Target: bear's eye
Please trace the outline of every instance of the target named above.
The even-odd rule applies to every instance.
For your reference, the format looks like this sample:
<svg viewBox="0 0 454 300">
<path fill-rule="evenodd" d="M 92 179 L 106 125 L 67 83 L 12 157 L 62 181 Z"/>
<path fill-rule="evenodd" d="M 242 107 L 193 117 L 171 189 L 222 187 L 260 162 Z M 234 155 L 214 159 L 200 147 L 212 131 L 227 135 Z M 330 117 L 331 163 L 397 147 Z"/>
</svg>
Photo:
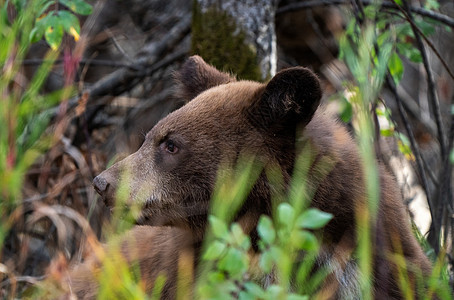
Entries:
<svg viewBox="0 0 454 300">
<path fill-rule="evenodd" d="M 168 153 L 173 154 L 177 153 L 179 149 L 174 143 L 172 140 L 168 140 L 164 143 L 165 145 L 165 149 Z"/>
</svg>

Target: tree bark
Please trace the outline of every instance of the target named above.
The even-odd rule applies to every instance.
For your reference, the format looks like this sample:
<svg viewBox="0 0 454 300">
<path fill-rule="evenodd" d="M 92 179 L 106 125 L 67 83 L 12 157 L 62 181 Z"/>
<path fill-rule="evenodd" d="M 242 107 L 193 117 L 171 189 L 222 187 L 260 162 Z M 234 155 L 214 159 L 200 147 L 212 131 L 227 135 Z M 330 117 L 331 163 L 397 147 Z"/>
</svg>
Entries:
<svg viewBox="0 0 454 300">
<path fill-rule="evenodd" d="M 255 76 L 245 76 L 251 79 L 257 79 L 264 80 L 272 76 L 276 73 L 277 52 L 276 49 L 276 39 L 274 18 L 277 7 L 277 0 L 244 0 L 240 1 L 232 0 L 194 0 L 194 22 L 202 21 L 198 24 L 193 23 L 193 38 L 196 42 L 193 48 L 194 52 L 204 52 L 197 45 L 198 34 L 200 34 L 197 29 L 204 31 L 203 38 L 215 36 L 220 32 L 214 28 L 213 32 L 207 32 L 204 27 L 206 20 L 202 18 L 197 21 L 197 15 L 211 14 L 215 12 L 227 15 L 236 25 L 237 29 L 230 32 L 235 38 L 244 34 L 244 41 L 246 48 L 252 50 L 252 53 L 255 57 L 255 62 L 258 68 L 260 74 L 259 78 L 252 78 Z M 219 53 L 215 53 L 207 54 L 206 60 L 210 62 L 210 56 L 219 55 L 223 56 L 225 51 L 230 51 L 224 47 L 218 47 Z M 216 67 L 224 68 L 227 66 L 222 66 L 216 65 Z M 242 56 L 246 53 L 238 53 Z M 236 40 L 234 43 L 242 42 Z M 245 50 L 240 52 L 247 52 Z M 230 55 L 233 53 L 226 53 Z"/>
</svg>

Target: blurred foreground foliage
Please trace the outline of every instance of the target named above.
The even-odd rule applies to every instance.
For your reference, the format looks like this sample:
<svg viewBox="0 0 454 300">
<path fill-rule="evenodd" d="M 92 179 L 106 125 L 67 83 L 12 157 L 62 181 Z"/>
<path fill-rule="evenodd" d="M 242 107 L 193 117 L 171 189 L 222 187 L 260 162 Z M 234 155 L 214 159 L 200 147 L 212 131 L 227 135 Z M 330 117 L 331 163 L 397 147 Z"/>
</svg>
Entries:
<svg viewBox="0 0 454 300">
<path fill-rule="evenodd" d="M 258 172 L 251 160 L 243 161 L 240 167 L 218 184 L 214 197 L 200 275 L 197 279 L 195 293 L 199 298 L 280 299 L 308 299 L 314 297 L 329 271 L 323 268 L 313 275 L 312 272 L 321 243 L 312 230 L 320 229 L 331 219 L 331 215 L 309 207 L 311 193 L 303 183 L 307 172 L 310 155 L 302 151 L 289 192 L 276 195 L 273 217 L 261 217 L 257 230 L 260 238 L 257 256 L 251 257 L 251 241 L 238 224 L 231 224 L 232 215 L 246 197 Z M 40 1 L 2 1 L 0 7 L 0 98 L 0 246 L 22 210 L 22 191 L 25 174 L 34 161 L 57 141 L 67 125 L 65 105 L 61 105 L 56 115 L 52 109 L 76 94 L 72 84 L 72 73 L 68 71 L 64 89 L 49 93 L 42 93 L 42 87 L 60 53 L 59 49 L 65 32 L 77 40 L 80 35 L 80 24 L 75 14 L 86 15 L 92 13 L 92 6 L 81 0 Z M 341 118 L 358 124 L 357 134 L 368 177 L 369 206 L 366 217 L 358 217 L 359 226 L 364 227 L 364 235 L 360 236 L 357 254 L 363 276 L 362 289 L 364 299 L 371 299 L 371 258 L 370 225 L 374 218 L 378 200 L 378 181 L 373 147 L 374 131 L 370 111 L 375 105 L 380 91 L 389 74 L 395 84 L 399 84 L 404 72 L 401 56 L 415 62 L 422 62 L 421 53 L 409 43 L 415 36 L 403 14 L 390 14 L 379 12 L 378 6 L 370 5 L 357 18 L 353 18 L 340 41 L 341 54 L 356 81 L 348 84 L 349 95 L 341 98 L 345 106 Z M 100 298 L 122 297 L 132 299 L 147 298 L 135 265 L 130 268 L 122 259 L 115 263 L 106 258 L 101 280 Z M 452 299 L 450 284 L 451 276 L 444 249 L 445 245 L 441 245 L 432 276 L 429 280 L 427 294 L 417 296 L 429 299 L 435 294 L 442 299 Z M 32 42 L 39 41 L 43 36 L 50 48 L 43 62 L 30 81 L 24 81 L 21 63 L 25 58 Z M 409 138 L 391 128 L 379 132 L 384 136 L 393 135 L 400 139 L 402 153 L 411 158 L 412 152 Z M 422 34 L 431 34 L 437 24 L 427 24 L 421 20 L 416 20 Z M 404 274 L 400 286 L 409 300 L 414 297 Z M 132 219 L 123 217 L 121 223 L 112 224 L 112 232 L 124 231 L 132 222 L 125 225 L 123 221 Z M 272 274 L 274 283 L 265 287 L 257 283 L 264 281 L 263 274 Z M 159 287 L 164 285 L 165 278 L 159 278 L 152 298 L 159 298 Z M 1 279 L 11 275 L 6 265 L 0 264 Z M 291 276 L 304 283 L 294 290 L 290 286 Z M 43 294 L 28 291 L 28 297 L 40 298 Z M 429 252 L 431 248 L 420 234 L 421 242 Z M 385 108 L 379 112 L 388 117 L 390 112 Z M 304 259 L 294 263 L 303 251 Z M 436 7 L 436 2 L 429 0 L 430 7 Z M 281 180 L 277 176 L 269 180 Z M 251 268 L 257 271 L 251 275 Z M 402 274 L 406 271 L 403 265 Z"/>
</svg>

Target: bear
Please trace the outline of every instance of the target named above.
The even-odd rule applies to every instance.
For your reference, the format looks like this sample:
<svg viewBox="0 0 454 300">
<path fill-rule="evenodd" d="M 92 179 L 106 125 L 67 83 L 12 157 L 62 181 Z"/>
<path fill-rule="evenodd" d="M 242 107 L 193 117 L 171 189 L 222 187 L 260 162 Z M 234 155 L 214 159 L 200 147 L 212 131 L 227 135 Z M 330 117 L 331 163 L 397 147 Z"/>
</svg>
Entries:
<svg viewBox="0 0 454 300">
<path fill-rule="evenodd" d="M 128 262 L 138 261 L 146 290 L 150 292 L 158 275 L 163 272 L 168 277 L 160 298 L 171 299 L 176 298 L 179 264 L 188 256 L 195 271 L 200 261 L 201 249 L 205 234 L 210 205 L 220 166 L 235 165 L 242 153 L 252 154 L 264 167 L 277 165 L 282 175 L 281 185 L 288 189 L 297 156 L 297 145 L 309 145 L 314 158 L 305 180 L 314 190 L 310 205 L 331 214 L 333 218 L 323 229 L 323 241 L 317 264 L 334 266 L 321 288 L 320 294 L 333 299 L 360 298 L 360 274 L 353 254 L 357 245 L 356 211 L 368 203 L 361 157 L 357 145 L 344 125 L 321 104 L 322 92 L 320 81 L 312 71 L 303 67 L 294 67 L 282 70 L 266 83 L 240 80 L 209 65 L 200 56 L 191 56 L 176 74 L 177 95 L 187 103 L 161 120 L 148 132 L 140 149 L 101 173 L 92 182 L 108 208 L 115 206 L 115 194 L 121 180 L 123 171 L 127 169 L 128 203 L 139 204 L 142 208 L 136 225 L 121 244 L 122 253 Z M 373 242 L 373 298 L 402 299 L 395 265 L 386 259 L 385 254 L 402 253 L 407 263 L 420 271 L 408 272 L 414 283 L 419 272 L 426 276 L 431 273 L 431 264 L 412 233 L 400 192 L 394 178 L 381 163 L 377 162 L 380 186 L 379 204 Z M 272 214 L 272 184 L 263 170 L 234 218 L 251 239 L 253 250 L 257 252 L 257 226 L 260 216 Z M 97 284 L 92 273 L 98 268 L 96 259 L 89 259 L 71 271 L 69 281 L 72 291 L 81 299 L 96 298 Z M 321 177 L 314 164 L 328 157 L 331 164 L 328 173 Z M 186 285 L 190 287 L 195 278 L 186 278 Z M 400 250 L 392 242 L 398 239 Z"/>
</svg>

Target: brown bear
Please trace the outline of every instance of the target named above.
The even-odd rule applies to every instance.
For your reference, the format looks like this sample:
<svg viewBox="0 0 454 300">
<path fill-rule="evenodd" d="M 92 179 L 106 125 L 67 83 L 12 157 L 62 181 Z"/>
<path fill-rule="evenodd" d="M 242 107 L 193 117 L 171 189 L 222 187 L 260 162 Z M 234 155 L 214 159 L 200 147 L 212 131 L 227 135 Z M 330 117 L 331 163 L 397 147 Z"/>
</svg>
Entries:
<svg viewBox="0 0 454 300">
<path fill-rule="evenodd" d="M 334 216 L 323 230 L 322 250 L 319 255 L 319 265 L 335 266 L 318 294 L 326 297 L 356 299 L 360 297 L 359 282 L 360 274 L 353 254 L 356 247 L 356 210 L 366 204 L 365 176 L 357 146 L 346 129 L 320 105 L 322 93 L 319 80 L 310 70 L 302 67 L 294 67 L 279 72 L 266 84 L 249 81 L 239 81 L 207 64 L 198 55 L 189 58 L 177 75 L 178 93 L 187 103 L 160 121 L 146 136 L 144 143 L 138 151 L 109 168 L 94 179 L 94 187 L 102 196 L 107 206 L 112 207 L 115 202 L 115 194 L 124 169 L 128 174 L 129 201 L 143 205 L 143 211 L 136 221 L 139 225 L 130 232 L 134 242 L 124 242 L 122 246 L 123 254 L 129 261 L 138 260 L 146 289 L 150 291 L 158 274 L 164 272 L 168 278 L 163 290 L 162 298 L 175 298 L 180 257 L 192 257 L 193 268 L 197 269 L 212 195 L 220 165 L 234 165 L 242 153 L 253 155 L 266 167 L 279 166 L 284 187 L 288 187 L 294 168 L 297 144 L 309 144 L 314 156 L 313 166 L 327 156 L 332 163 L 328 173 L 321 177 L 314 166 L 310 168 L 305 182 L 314 189 L 311 205 Z M 374 225 L 373 292 L 375 298 L 401 299 L 396 268 L 385 256 L 401 251 L 409 265 L 416 267 L 425 275 L 430 273 L 431 265 L 411 231 L 400 193 L 394 179 L 379 163 L 380 197 L 377 221 Z M 250 237 L 255 251 L 258 238 L 256 226 L 261 215 L 272 215 L 271 193 L 274 188 L 263 170 L 234 219 Z M 91 274 L 96 263 L 89 260 L 72 271 L 70 279 L 72 290 L 79 298 L 91 298 L 96 296 L 97 285 Z M 400 250 L 395 249 L 395 240 L 399 241 Z M 410 278 L 417 276 L 410 271 Z M 186 278 L 189 285 L 193 278 Z"/>
</svg>

